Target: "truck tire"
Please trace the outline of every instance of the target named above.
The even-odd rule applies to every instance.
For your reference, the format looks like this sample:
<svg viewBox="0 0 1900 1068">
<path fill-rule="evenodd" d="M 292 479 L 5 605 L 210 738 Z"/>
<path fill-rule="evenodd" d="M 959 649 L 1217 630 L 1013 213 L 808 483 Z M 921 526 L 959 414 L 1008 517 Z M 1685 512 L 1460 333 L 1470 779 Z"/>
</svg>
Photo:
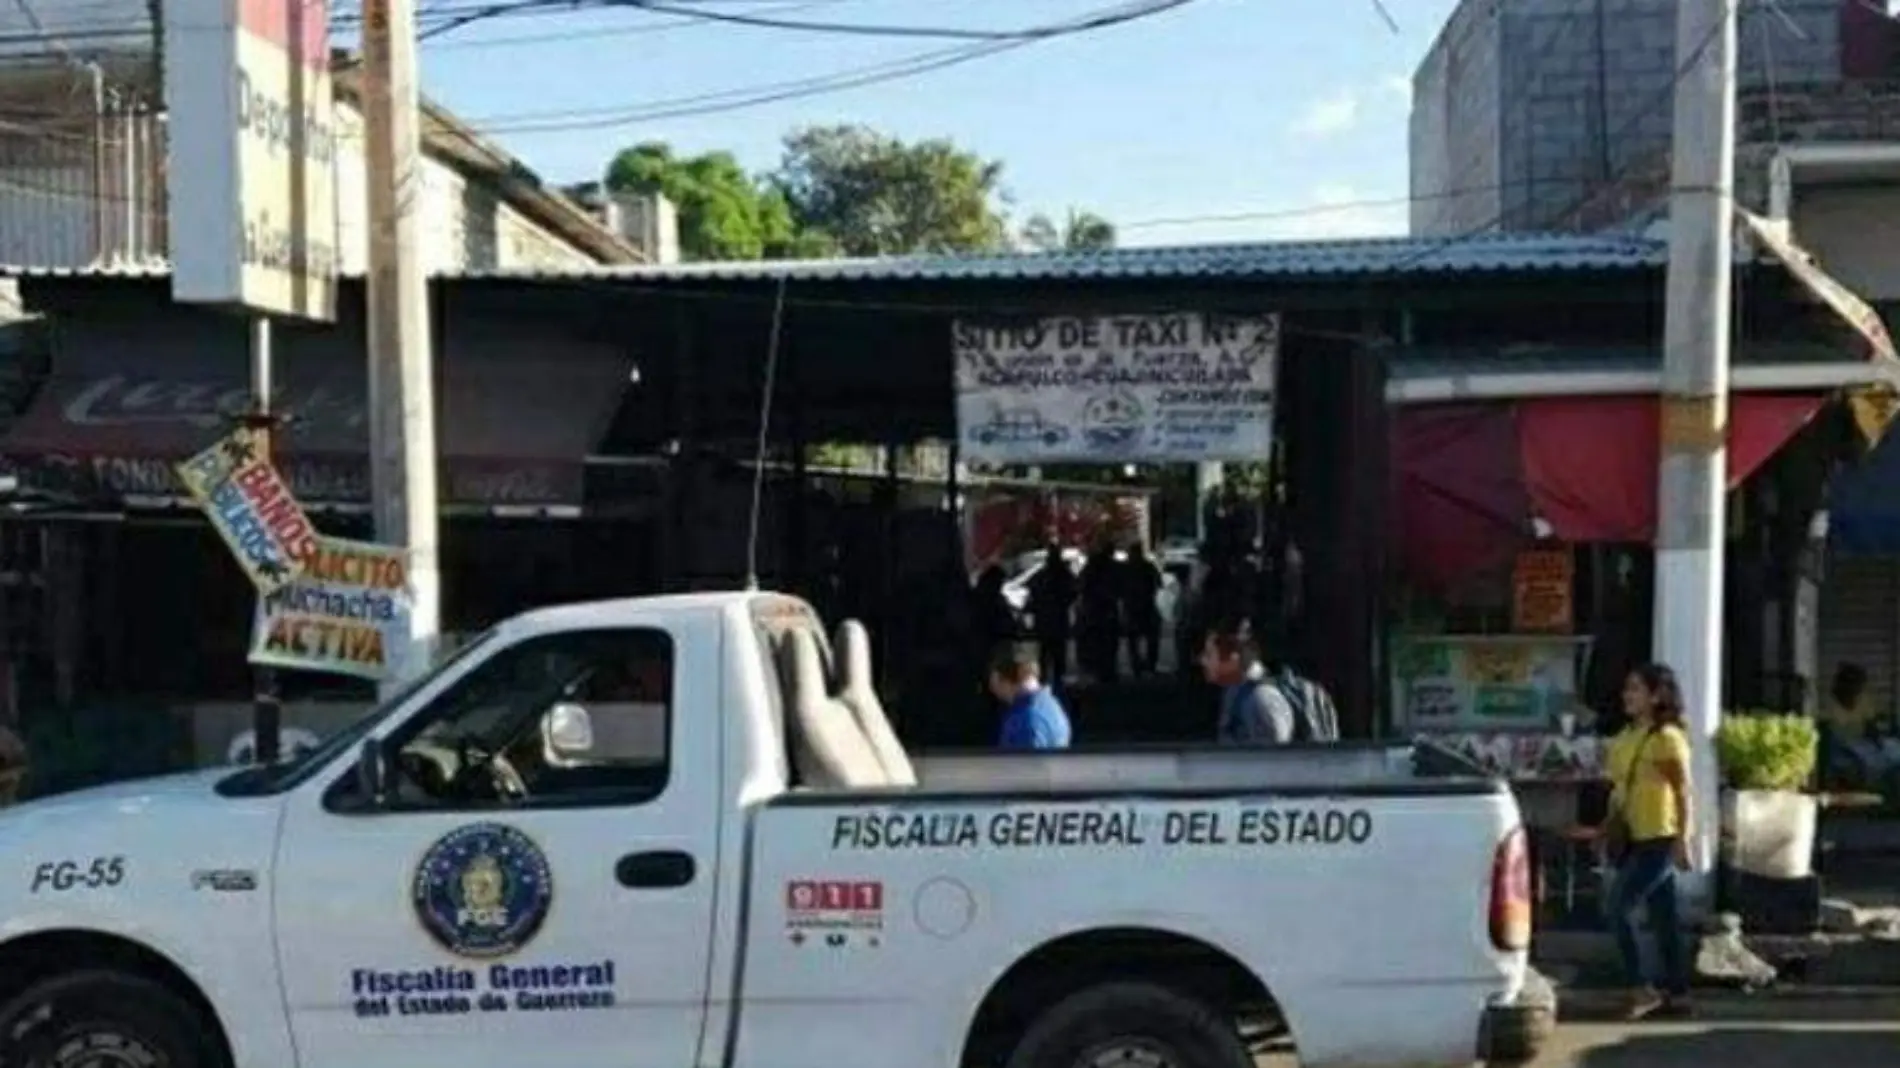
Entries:
<svg viewBox="0 0 1900 1068">
<path fill-rule="evenodd" d="M 165 986 L 140 977 L 109 970 L 88 970 L 40 981 L 0 1008 L 0 1068 L 222 1068 L 224 1058 L 207 1020 Z"/>
<path fill-rule="evenodd" d="M 1007 1068 L 1253 1068 L 1254 1062 L 1232 1023 L 1195 999 L 1163 986 L 1141 982 L 1115 982 L 1093 986 L 1067 996 L 1035 1018 L 1006 1061 Z"/>
</svg>

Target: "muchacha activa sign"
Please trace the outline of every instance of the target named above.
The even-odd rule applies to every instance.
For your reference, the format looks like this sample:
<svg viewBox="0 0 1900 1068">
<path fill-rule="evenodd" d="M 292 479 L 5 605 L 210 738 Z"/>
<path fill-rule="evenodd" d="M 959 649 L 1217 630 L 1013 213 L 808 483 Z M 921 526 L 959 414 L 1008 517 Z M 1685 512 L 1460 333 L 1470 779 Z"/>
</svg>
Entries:
<svg viewBox="0 0 1900 1068">
<path fill-rule="evenodd" d="M 219 304 L 264 314 L 329 321 L 334 315 L 338 233 L 336 195 L 337 137 L 329 65 L 326 0 L 170 0 L 164 5 L 165 79 L 169 129 L 170 233 L 174 299 L 187 302 Z"/>
</svg>

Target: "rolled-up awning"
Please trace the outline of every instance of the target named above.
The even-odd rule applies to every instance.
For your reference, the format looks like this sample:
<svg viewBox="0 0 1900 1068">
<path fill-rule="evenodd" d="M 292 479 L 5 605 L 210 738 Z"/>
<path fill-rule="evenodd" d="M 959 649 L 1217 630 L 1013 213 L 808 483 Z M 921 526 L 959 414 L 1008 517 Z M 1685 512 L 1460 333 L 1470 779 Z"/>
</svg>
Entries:
<svg viewBox="0 0 1900 1068">
<path fill-rule="evenodd" d="M 0 445 L 25 489 L 88 500 L 181 496 L 171 465 L 215 440 L 247 406 L 249 391 L 248 327 L 237 317 L 182 314 L 101 322 L 60 321 L 51 375 Z M 442 498 L 446 503 L 487 507 L 570 507 L 580 505 L 585 459 L 600 443 L 628 382 L 626 358 L 611 347 L 553 337 L 529 325 L 456 319 L 437 343 L 435 409 Z M 329 328 L 279 326 L 274 332 L 275 410 L 290 417 L 275 439 L 274 457 L 300 499 L 313 504 L 360 504 L 369 501 L 367 374 L 360 324 Z"/>
<path fill-rule="evenodd" d="M 1527 487 L 1535 513 L 1551 525 L 1555 537 L 1568 542 L 1649 542 L 1655 537 L 1660 427 L 1659 402 L 1651 398 L 1539 398 L 1518 403 L 1516 415 Z M 1727 432 L 1727 485 L 1736 488 L 1814 418 L 1825 398 L 1809 394 L 1750 394 L 1731 396 Z"/>
</svg>

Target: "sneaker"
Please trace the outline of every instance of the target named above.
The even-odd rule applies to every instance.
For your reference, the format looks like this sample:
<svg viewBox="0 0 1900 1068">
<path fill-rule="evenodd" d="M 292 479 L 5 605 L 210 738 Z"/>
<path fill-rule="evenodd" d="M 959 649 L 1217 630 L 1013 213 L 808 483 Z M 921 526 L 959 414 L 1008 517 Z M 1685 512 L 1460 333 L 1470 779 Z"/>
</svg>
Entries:
<svg viewBox="0 0 1900 1068">
<path fill-rule="evenodd" d="M 1625 1020 L 1632 1022 L 1639 1021 L 1649 1017 L 1664 1007 L 1666 1003 L 1662 996 L 1652 989 L 1643 989 L 1631 993 L 1624 1014 Z"/>
</svg>

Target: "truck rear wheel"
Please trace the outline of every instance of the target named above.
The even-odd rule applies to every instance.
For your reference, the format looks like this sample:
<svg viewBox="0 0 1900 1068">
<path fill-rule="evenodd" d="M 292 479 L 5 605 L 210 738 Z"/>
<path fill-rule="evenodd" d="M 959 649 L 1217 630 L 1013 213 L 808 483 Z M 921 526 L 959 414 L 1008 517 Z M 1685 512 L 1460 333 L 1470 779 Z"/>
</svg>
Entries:
<svg viewBox="0 0 1900 1068">
<path fill-rule="evenodd" d="M 0 1009 L 0 1068 L 218 1068 L 223 1059 L 204 1020 L 185 1002 L 163 985 L 139 977 L 112 971 L 94 970 L 73 973 L 38 982 Z"/>
<path fill-rule="evenodd" d="M 1253 1060 L 1233 1025 L 1199 1001 L 1163 986 L 1138 981 L 1100 984 L 1071 994 L 1046 1010 L 1033 1021 L 1007 1060 L 1007 1068 L 1253 1068 Z"/>
</svg>

